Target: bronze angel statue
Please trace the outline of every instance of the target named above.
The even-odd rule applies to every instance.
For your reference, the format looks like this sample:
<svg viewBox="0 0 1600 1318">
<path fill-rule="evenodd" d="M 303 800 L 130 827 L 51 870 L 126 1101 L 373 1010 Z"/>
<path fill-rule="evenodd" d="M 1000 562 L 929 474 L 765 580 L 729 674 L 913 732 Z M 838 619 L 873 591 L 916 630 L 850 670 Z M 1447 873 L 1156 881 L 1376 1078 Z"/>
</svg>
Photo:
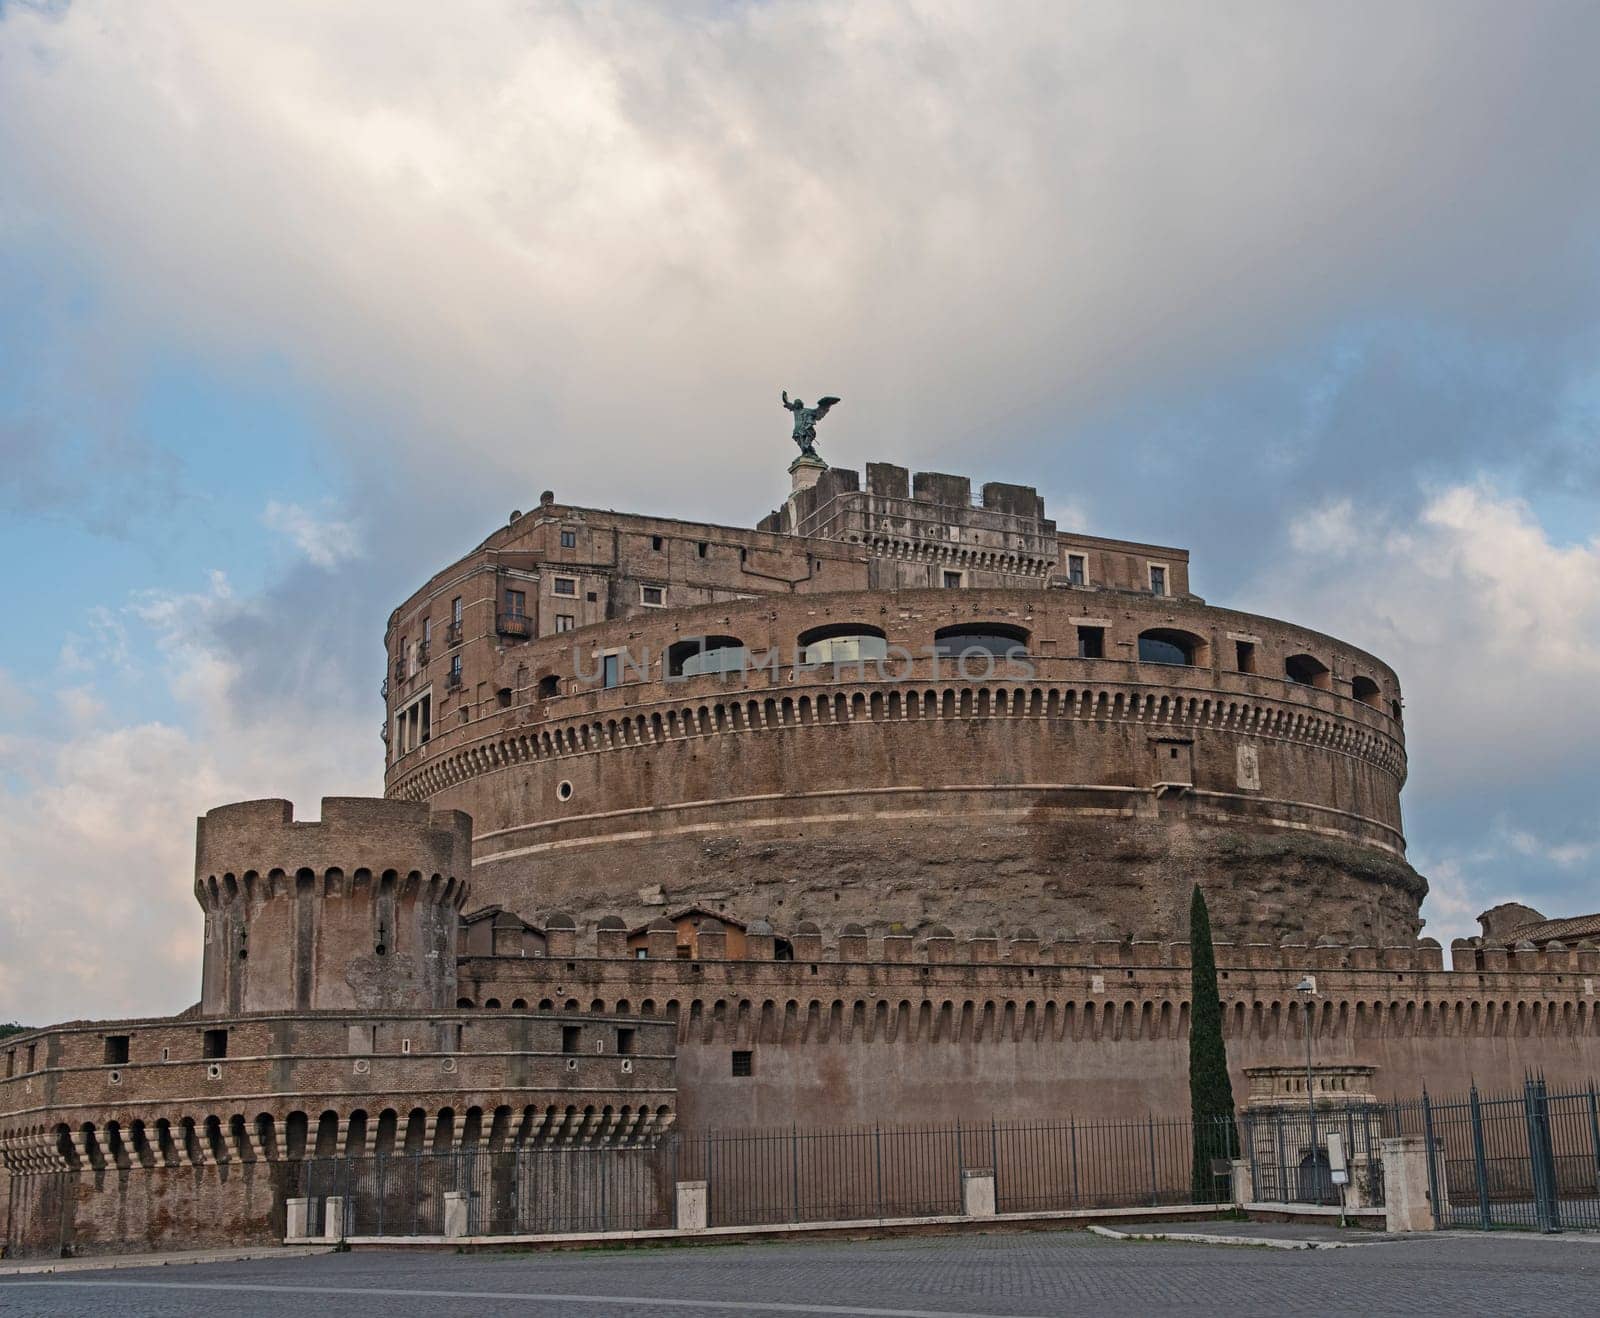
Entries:
<svg viewBox="0 0 1600 1318">
<path fill-rule="evenodd" d="M 817 457 L 815 448 L 816 436 L 816 423 L 824 418 L 833 405 L 841 401 L 838 397 L 829 396 L 821 398 L 814 407 L 806 407 L 802 399 L 790 400 L 786 391 L 782 391 L 782 405 L 794 415 L 792 437 L 800 449 L 802 456 Z"/>
</svg>

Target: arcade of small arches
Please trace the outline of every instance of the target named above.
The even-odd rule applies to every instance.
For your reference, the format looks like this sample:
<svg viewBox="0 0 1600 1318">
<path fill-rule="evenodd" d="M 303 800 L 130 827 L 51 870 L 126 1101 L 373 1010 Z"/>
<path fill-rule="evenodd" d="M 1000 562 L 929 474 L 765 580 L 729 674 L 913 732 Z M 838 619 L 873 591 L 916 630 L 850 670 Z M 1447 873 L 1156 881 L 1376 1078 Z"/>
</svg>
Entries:
<svg viewBox="0 0 1600 1318">
<path fill-rule="evenodd" d="M 1113 993 L 1087 998 L 862 998 L 701 998 L 665 1000 L 660 1015 L 678 1023 L 678 1042 L 796 1044 L 849 1042 L 990 1043 L 1187 1040 L 1191 1006 L 1186 996 L 1117 995 Z M 1442 1037 L 1520 1038 L 1533 1037 L 1600 1038 L 1600 1005 L 1534 997 L 1420 998 L 1395 996 L 1391 998 L 1330 997 L 1310 1005 L 1315 1036 L 1343 1040 Z M 1306 1004 L 1298 1000 L 1230 997 L 1224 992 L 1223 1029 L 1227 1039 L 1305 1039 Z M 629 999 L 592 999 L 588 1010 L 595 1014 L 632 1014 Z M 577 999 L 541 1004 L 543 1010 L 582 1011 Z M 655 1001 L 645 998 L 636 1014 L 647 1018 L 656 1015 Z M 474 1006 L 472 999 L 462 998 L 460 1007 Z"/>
<path fill-rule="evenodd" d="M 380 899 L 391 896 L 405 901 L 419 896 L 431 904 L 446 906 L 464 903 L 467 884 L 455 877 L 412 871 L 405 873 L 389 868 L 380 872 L 375 885 L 372 870 L 358 867 L 348 874 L 341 867 L 331 867 L 320 873 L 302 866 L 290 877 L 286 869 L 274 868 L 263 874 L 256 868 L 237 876 L 230 872 L 196 881 L 196 893 L 208 910 L 217 910 L 243 899 L 247 903 L 300 894 L 322 897 L 342 897 L 370 891 Z"/>
<path fill-rule="evenodd" d="M 308 1157 L 367 1156 L 590 1146 L 646 1146 L 673 1129 L 675 1115 L 667 1105 L 552 1105 L 453 1107 L 338 1111 L 326 1110 L 314 1118 L 299 1109 L 280 1116 L 264 1111 L 249 1119 L 244 1113 L 148 1120 L 138 1118 L 28 1127 L 0 1137 L 6 1164 L 13 1172 L 219 1166 L 298 1160 Z"/>
<path fill-rule="evenodd" d="M 1406 762 L 1402 744 L 1391 735 L 1293 704 L 1154 691 L 1146 687 L 1092 689 L 1027 683 L 993 685 L 868 686 L 840 689 L 831 683 L 792 689 L 784 694 L 686 705 L 657 702 L 663 707 L 615 716 L 554 721 L 539 730 L 482 738 L 478 743 L 440 755 L 390 786 L 391 798 L 422 801 L 457 783 L 513 765 L 583 754 L 653 746 L 682 739 L 798 727 L 925 719 L 1028 719 L 1124 722 L 1220 731 L 1247 736 L 1300 742 L 1367 760 L 1403 782 Z"/>
<path fill-rule="evenodd" d="M 1029 629 L 1011 622 L 989 620 L 947 625 L 934 630 L 932 644 L 914 657 L 1012 659 L 1030 659 L 1033 636 Z M 820 625 L 801 632 L 795 642 L 795 658 L 804 665 L 881 663 L 889 658 L 890 644 L 884 629 L 857 621 Z M 662 676 L 673 678 L 742 672 L 749 664 L 752 651 L 740 637 L 730 635 L 700 635 L 681 639 L 668 646 Z M 1212 642 L 1204 636 L 1178 627 L 1148 627 L 1137 634 L 1136 653 L 1139 663 L 1209 669 L 1212 664 Z M 1333 693 L 1332 669 L 1316 655 L 1302 652 L 1286 656 L 1281 677 L 1291 683 Z M 1351 678 L 1352 698 L 1380 711 L 1386 709 L 1381 687 L 1372 677 L 1357 674 Z M 1259 677 L 1255 642 L 1236 643 L 1232 671 Z M 540 681 L 538 693 L 543 700 L 560 694 L 559 676 L 547 673 Z M 1400 721 L 1400 701 L 1391 700 L 1387 712 Z M 616 666 L 617 681 L 605 685 L 620 685 L 626 666 Z M 1080 658 L 1102 658 L 1102 654 L 1079 654 Z"/>
</svg>

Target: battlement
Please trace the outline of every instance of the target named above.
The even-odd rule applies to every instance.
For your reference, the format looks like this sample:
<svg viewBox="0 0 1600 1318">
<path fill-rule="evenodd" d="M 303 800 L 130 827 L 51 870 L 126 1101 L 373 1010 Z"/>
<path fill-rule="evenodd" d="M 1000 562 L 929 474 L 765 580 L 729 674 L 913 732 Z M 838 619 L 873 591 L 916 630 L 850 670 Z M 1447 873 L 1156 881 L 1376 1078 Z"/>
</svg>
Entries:
<svg viewBox="0 0 1600 1318">
<path fill-rule="evenodd" d="M 431 810 L 426 804 L 378 798 L 324 797 L 319 821 L 295 821 L 293 803 L 279 799 L 248 801 L 215 807 L 196 821 L 196 896 L 206 905 L 202 889 L 229 876 L 256 874 L 369 870 L 373 873 L 417 874 L 464 884 L 472 871 L 471 818 L 455 810 Z"/>
<path fill-rule="evenodd" d="M 583 932 L 569 914 L 552 913 L 541 931 L 530 924 L 530 937 L 497 954 L 518 959 L 576 957 L 654 962 L 786 962 L 963 967 L 1073 967 L 1091 969 L 1187 969 L 1192 961 L 1188 942 L 1145 940 L 1043 938 L 1027 927 L 1005 937 L 985 928 L 961 938 L 941 925 L 915 936 L 908 932 L 871 935 L 860 924 L 846 924 L 830 937 L 809 921 L 782 935 L 764 920 L 748 924 L 699 912 L 696 927 L 662 917 L 630 933 L 619 916 L 605 916 Z M 1514 948 L 1456 939 L 1447 971 L 1440 942 L 1428 937 L 1412 943 L 1381 946 L 1323 938 L 1311 943 L 1293 938 L 1274 943 L 1213 943 L 1219 970 L 1360 971 L 1478 975 L 1486 971 L 1545 974 L 1600 974 L 1600 948 L 1587 939 L 1570 946 L 1553 939 L 1542 948 L 1526 942 Z"/>
</svg>

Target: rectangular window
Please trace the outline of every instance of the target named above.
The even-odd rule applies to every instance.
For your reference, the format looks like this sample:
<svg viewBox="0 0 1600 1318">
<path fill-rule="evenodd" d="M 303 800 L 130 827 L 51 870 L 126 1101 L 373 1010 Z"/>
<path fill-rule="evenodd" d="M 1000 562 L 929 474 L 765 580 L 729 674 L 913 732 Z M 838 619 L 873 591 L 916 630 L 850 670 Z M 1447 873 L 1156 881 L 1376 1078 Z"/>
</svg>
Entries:
<svg viewBox="0 0 1600 1318">
<path fill-rule="evenodd" d="M 577 582 L 575 578 L 558 576 L 553 578 L 552 589 L 554 595 L 572 597 L 577 596 Z"/>
<path fill-rule="evenodd" d="M 425 744 L 431 739 L 431 695 L 424 695 L 419 703 L 420 717 L 420 743 Z"/>
<path fill-rule="evenodd" d="M 207 1029 L 203 1035 L 203 1057 L 207 1059 L 218 1059 L 225 1058 L 228 1054 L 228 1029 Z"/>
<path fill-rule="evenodd" d="M 640 947 L 635 949 L 635 959 L 648 959 L 648 951 L 646 947 Z"/>
<path fill-rule="evenodd" d="M 13 1077 L 15 1073 L 16 1053 L 15 1048 L 7 1051 L 6 1074 L 6 1078 L 9 1079 Z"/>
<path fill-rule="evenodd" d="M 753 1053 L 749 1050 L 733 1050 L 731 1056 L 731 1074 L 736 1077 L 748 1077 L 753 1075 Z"/>
<path fill-rule="evenodd" d="M 555 629 L 557 633 L 570 631 L 574 629 L 574 616 L 569 614 L 557 614 L 555 617 Z"/>
<path fill-rule="evenodd" d="M 507 588 L 504 593 L 505 597 L 505 611 L 509 616 L 519 618 L 524 617 L 526 613 L 526 596 L 524 591 Z"/>
<path fill-rule="evenodd" d="M 423 646 L 431 645 L 431 618 L 424 618 L 422 624 L 422 634 Z"/>
<path fill-rule="evenodd" d="M 581 1049 L 582 1027 L 575 1025 L 563 1025 L 562 1030 L 562 1054 L 578 1054 Z"/>
<path fill-rule="evenodd" d="M 1081 586 L 1086 584 L 1086 557 L 1081 554 L 1068 554 L 1068 578 L 1071 585 Z"/>
<path fill-rule="evenodd" d="M 1150 587 L 1152 594 L 1159 596 L 1165 596 L 1167 592 L 1166 570 L 1164 566 L 1151 565 L 1149 569 L 1150 579 Z"/>
<path fill-rule="evenodd" d="M 958 571 L 947 571 L 943 572 L 943 584 L 944 588 L 960 588 L 963 583 L 963 574 Z"/>
<path fill-rule="evenodd" d="M 457 685 L 461 684 L 463 671 L 462 658 L 459 654 L 451 657 L 449 675 L 451 683 Z"/>
<path fill-rule="evenodd" d="M 617 1032 L 617 1046 L 616 1050 L 618 1055 L 632 1055 L 635 1050 L 635 1029 L 630 1027 L 618 1027 Z"/>
<path fill-rule="evenodd" d="M 663 538 L 658 535 L 651 537 L 652 543 L 651 547 L 654 552 L 660 552 L 663 548 Z"/>
<path fill-rule="evenodd" d="M 1236 641 L 1236 670 L 1242 673 L 1256 673 L 1256 669 L 1255 645 L 1250 642 Z"/>
<path fill-rule="evenodd" d="M 661 607 L 665 606 L 665 588 L 658 586 L 647 586 L 641 586 L 641 603 L 646 606 Z"/>
<path fill-rule="evenodd" d="M 459 627 L 463 618 L 463 602 L 462 597 L 454 597 L 451 604 L 451 618 L 453 624 Z"/>
<path fill-rule="evenodd" d="M 130 1049 L 130 1036 L 124 1035 L 112 1035 L 105 1038 L 104 1059 L 106 1064 L 119 1065 L 125 1064 L 129 1061 Z"/>
<path fill-rule="evenodd" d="M 563 529 L 560 533 L 560 546 L 563 548 L 576 548 L 576 530 Z"/>
<path fill-rule="evenodd" d="M 36 1069 L 36 1045 L 31 1043 L 28 1047 L 26 1057 L 26 1072 L 31 1074 Z"/>
<path fill-rule="evenodd" d="M 608 689 L 614 688 L 621 685 L 621 654 L 608 654 L 603 657 L 602 663 L 603 669 L 603 686 Z"/>
<path fill-rule="evenodd" d="M 708 556 L 708 546 L 707 542 L 697 542 L 697 550 L 698 556 L 703 559 Z"/>
<path fill-rule="evenodd" d="M 1078 654 L 1079 658 L 1096 659 L 1104 658 L 1104 628 L 1092 626 L 1081 626 L 1077 628 Z"/>
</svg>

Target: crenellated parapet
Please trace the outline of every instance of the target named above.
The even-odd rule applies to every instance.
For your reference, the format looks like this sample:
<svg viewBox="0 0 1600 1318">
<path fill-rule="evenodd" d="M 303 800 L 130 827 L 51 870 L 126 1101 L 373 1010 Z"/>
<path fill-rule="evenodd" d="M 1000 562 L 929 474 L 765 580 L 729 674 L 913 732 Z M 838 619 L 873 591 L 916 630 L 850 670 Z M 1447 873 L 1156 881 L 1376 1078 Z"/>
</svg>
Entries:
<svg viewBox="0 0 1600 1318">
<path fill-rule="evenodd" d="M 1151 939 L 1080 939 L 1059 934 L 1046 938 L 1026 927 L 1004 934 L 983 927 L 961 937 L 943 924 L 917 931 L 870 933 L 859 923 L 847 923 L 827 934 L 809 920 L 781 933 L 765 920 L 743 925 L 731 920 L 692 930 L 663 917 L 630 932 L 621 917 L 607 914 L 583 931 L 569 914 L 549 915 L 543 930 L 528 924 L 534 938 L 517 944 L 507 957 L 521 961 L 574 956 L 644 962 L 701 962 L 870 964 L 969 967 L 979 974 L 986 967 L 1188 968 L 1192 962 L 1188 942 Z M 1323 937 L 1313 943 L 1301 938 L 1237 944 L 1220 939 L 1213 944 L 1218 967 L 1231 970 L 1362 970 L 1428 973 L 1445 972 L 1442 946 L 1433 938 L 1382 946 Z M 1496 968 L 1544 972 L 1570 970 L 1600 973 L 1600 951 L 1587 941 L 1569 949 L 1557 941 L 1540 950 L 1528 947 L 1514 964 L 1509 960 Z M 1462 962 L 1460 939 L 1453 947 L 1455 971 L 1478 970 L 1481 965 Z M 736 929 L 743 955 L 730 953 L 730 929 Z"/>
<path fill-rule="evenodd" d="M 279 799 L 245 802 L 214 808 L 197 822 L 195 895 L 206 916 L 201 1010 L 211 1015 L 310 1009 L 446 1009 L 453 1005 L 458 922 L 466 900 L 472 860 L 471 820 L 460 811 L 436 811 L 415 803 L 363 798 L 323 798 L 321 821 L 295 821 L 291 803 Z"/>
</svg>

